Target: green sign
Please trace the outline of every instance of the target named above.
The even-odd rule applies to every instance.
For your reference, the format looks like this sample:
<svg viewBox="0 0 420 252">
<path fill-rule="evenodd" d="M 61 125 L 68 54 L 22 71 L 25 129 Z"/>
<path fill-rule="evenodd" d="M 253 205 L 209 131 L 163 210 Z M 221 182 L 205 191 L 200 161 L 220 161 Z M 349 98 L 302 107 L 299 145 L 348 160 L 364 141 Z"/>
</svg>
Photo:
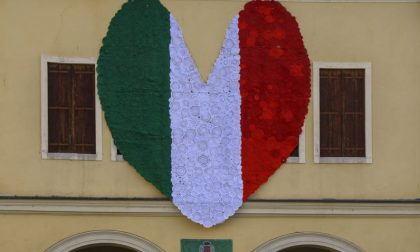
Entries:
<svg viewBox="0 0 420 252">
<path fill-rule="evenodd" d="M 181 252 L 232 252 L 233 250 L 232 240 L 209 239 L 197 240 L 199 239 L 197 239 L 182 239 L 181 242 Z"/>
</svg>

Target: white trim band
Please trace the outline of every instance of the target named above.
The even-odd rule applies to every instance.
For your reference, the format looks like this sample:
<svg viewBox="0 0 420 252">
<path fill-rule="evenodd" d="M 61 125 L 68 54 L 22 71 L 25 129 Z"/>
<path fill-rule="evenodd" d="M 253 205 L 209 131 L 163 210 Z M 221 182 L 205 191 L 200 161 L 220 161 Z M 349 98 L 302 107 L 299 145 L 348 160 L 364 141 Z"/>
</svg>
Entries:
<svg viewBox="0 0 420 252">
<path fill-rule="evenodd" d="M 308 3 L 420 3 L 420 0 L 282 0 L 282 2 L 289 2 Z"/>
<path fill-rule="evenodd" d="M 420 0 L 283 0 L 280 2 L 287 2 L 306 3 L 420 3 Z M 241 2 L 245 3 L 249 1 L 249 0 L 212 0 L 210 1 L 231 2 Z M 171 1 L 178 2 L 189 2 L 193 1 L 196 2 L 207 2 L 210 0 L 173 0 Z"/>
<path fill-rule="evenodd" d="M 0 214 L 38 214 L 93 215 L 99 214 L 120 215 L 157 216 L 181 216 L 180 212 L 171 202 L 167 201 L 111 200 L 80 200 L 30 199 L 2 199 L 0 202 Z M 420 203 L 366 203 L 362 202 L 354 203 L 320 202 L 309 203 L 307 202 L 245 202 L 235 215 L 240 217 L 279 216 L 391 216 L 395 217 L 420 216 Z"/>
</svg>

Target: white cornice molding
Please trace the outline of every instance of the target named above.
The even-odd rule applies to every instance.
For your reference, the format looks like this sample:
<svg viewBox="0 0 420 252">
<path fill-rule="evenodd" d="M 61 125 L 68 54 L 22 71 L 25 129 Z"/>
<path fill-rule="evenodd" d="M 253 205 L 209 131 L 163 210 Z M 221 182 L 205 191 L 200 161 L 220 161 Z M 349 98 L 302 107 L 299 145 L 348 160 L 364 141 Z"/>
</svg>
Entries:
<svg viewBox="0 0 420 252">
<path fill-rule="evenodd" d="M 179 211 L 170 201 L 126 200 L 122 201 L 118 200 L 76 200 L 36 199 L 0 199 L 0 214 L 54 214 L 77 215 L 101 214 L 112 215 L 162 216 L 181 216 Z M 420 216 L 420 203 L 371 203 L 359 202 L 355 203 L 319 202 L 312 203 L 304 202 L 245 202 L 241 208 L 237 212 L 236 216 L 240 217 L 277 216 L 393 216 L 395 217 Z"/>
<path fill-rule="evenodd" d="M 306 3 L 420 3 L 420 0 L 282 0 L 279 2 L 287 2 Z M 245 3 L 249 1 L 247 0 L 173 0 L 171 1 L 178 2 L 192 2 L 190 1 L 198 2 L 196 1 L 205 2 L 211 1 L 226 2 L 241 2 Z"/>
<path fill-rule="evenodd" d="M 420 0 L 283 0 L 280 2 L 288 2 L 307 3 L 420 3 Z"/>
</svg>

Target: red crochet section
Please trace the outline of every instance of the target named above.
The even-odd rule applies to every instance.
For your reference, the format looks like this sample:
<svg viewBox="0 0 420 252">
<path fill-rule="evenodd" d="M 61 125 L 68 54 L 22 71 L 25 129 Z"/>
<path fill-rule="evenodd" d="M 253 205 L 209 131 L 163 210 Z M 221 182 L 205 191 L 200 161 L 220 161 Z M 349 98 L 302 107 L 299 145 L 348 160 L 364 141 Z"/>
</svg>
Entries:
<svg viewBox="0 0 420 252">
<path fill-rule="evenodd" d="M 297 144 L 308 108 L 310 93 L 310 63 L 296 19 L 277 1 L 253 1 L 246 4 L 244 9 L 239 13 L 239 32 L 241 63 L 240 89 L 242 98 L 241 104 L 242 156 L 242 174 L 244 185 L 243 199 L 244 201 L 284 163 Z"/>
</svg>

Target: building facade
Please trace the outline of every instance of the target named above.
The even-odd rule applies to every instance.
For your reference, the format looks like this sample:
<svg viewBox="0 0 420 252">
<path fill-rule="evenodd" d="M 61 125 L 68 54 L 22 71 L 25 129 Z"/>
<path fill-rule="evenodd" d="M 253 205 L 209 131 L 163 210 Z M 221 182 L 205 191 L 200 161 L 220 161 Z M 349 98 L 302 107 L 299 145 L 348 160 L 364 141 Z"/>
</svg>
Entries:
<svg viewBox="0 0 420 252">
<path fill-rule="evenodd" d="M 406 1 L 286 1 L 282 4 L 297 18 L 312 67 L 312 96 L 298 148 L 288 160 L 243 206 L 232 218 L 212 228 L 205 228 L 188 220 L 152 185 L 143 179 L 118 153 L 106 124 L 96 92 L 96 61 L 111 19 L 125 1 L 109 0 L 0 0 L 0 175 L 0 251 L 42 251 L 53 252 L 76 251 L 181 251 L 181 241 L 185 239 L 218 240 L 231 240 L 234 251 L 290 251 L 391 252 L 420 251 L 420 155 L 419 76 L 420 62 L 420 1 Z M 162 2 L 178 19 L 187 45 L 202 75 L 206 79 L 219 52 L 228 23 L 243 7 L 245 1 L 168 0 Z M 88 84 L 78 91 L 78 82 Z M 55 80 L 62 88 L 50 87 Z"/>
</svg>

